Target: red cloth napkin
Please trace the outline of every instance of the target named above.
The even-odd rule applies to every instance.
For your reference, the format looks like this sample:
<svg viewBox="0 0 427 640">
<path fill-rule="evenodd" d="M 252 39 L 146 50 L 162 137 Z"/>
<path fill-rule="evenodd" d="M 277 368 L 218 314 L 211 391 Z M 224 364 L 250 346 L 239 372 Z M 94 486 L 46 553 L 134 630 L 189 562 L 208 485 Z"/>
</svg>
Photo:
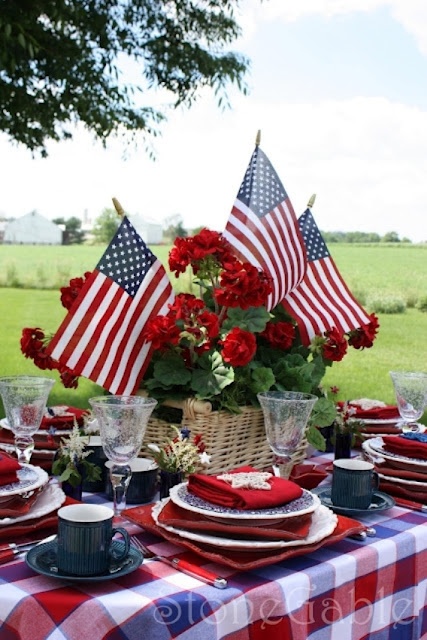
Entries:
<svg viewBox="0 0 427 640">
<path fill-rule="evenodd" d="M 363 409 L 359 406 L 350 402 L 348 406 L 356 410 L 352 417 L 360 419 L 394 419 L 398 420 L 400 416 L 397 406 L 393 405 L 387 405 L 383 407 L 376 407 L 369 409 Z M 341 408 L 344 404 L 343 402 L 339 402 L 336 404 Z"/>
<path fill-rule="evenodd" d="M 11 457 L 6 452 L 0 452 L 0 484 L 1 486 L 16 482 L 18 482 L 18 477 L 17 472 L 21 467 L 16 458 Z"/>
<path fill-rule="evenodd" d="M 383 439 L 384 446 L 383 447 L 385 451 L 412 458 L 418 459 L 427 460 L 427 443 L 425 443 L 400 436 L 384 436 Z"/>
<path fill-rule="evenodd" d="M 53 406 L 48 409 L 55 414 L 55 410 L 58 410 L 58 415 L 49 416 L 46 414 L 43 418 L 39 429 L 48 429 L 51 427 L 58 429 L 63 429 L 72 428 L 74 424 L 74 417 L 75 417 L 79 426 L 83 426 L 84 422 L 84 416 L 89 412 L 86 410 L 73 407 L 60 407 L 64 411 L 59 411 L 60 408 Z M 68 415 L 61 415 L 61 413 L 70 414 Z"/>
<path fill-rule="evenodd" d="M 232 488 L 230 484 L 218 479 L 217 476 L 210 476 L 199 474 L 190 474 L 188 484 L 188 491 L 209 502 L 230 508 L 246 510 L 268 508 L 282 505 L 300 497 L 303 492 L 302 488 L 292 481 L 273 476 L 269 481 L 272 490 L 250 489 L 240 489 Z M 255 472 L 258 470 L 248 466 L 243 466 L 227 473 L 250 472 Z"/>
</svg>

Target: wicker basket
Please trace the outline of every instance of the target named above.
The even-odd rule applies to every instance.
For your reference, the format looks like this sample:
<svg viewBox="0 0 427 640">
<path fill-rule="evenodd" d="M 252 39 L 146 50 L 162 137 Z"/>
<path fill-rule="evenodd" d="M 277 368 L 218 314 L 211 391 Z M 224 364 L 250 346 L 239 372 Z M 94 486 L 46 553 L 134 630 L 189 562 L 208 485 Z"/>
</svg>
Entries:
<svg viewBox="0 0 427 640">
<path fill-rule="evenodd" d="M 271 468 L 273 461 L 273 455 L 266 439 L 262 409 L 246 406 L 241 408 L 241 414 L 232 414 L 225 411 L 212 411 L 211 403 L 190 398 L 182 402 L 164 401 L 163 405 L 182 409 L 182 421 L 180 426 L 190 429 L 194 435 L 202 434 L 207 453 L 211 456 L 211 465 L 197 470 L 210 475 L 217 474 L 244 465 L 249 465 L 259 469 Z M 156 418 L 151 418 L 148 423 L 143 446 L 152 443 L 161 444 L 171 437 L 170 423 Z M 307 440 L 304 438 L 294 455 L 290 464 L 286 466 L 285 476 L 293 466 L 306 458 Z M 145 453 L 149 455 L 146 449 Z"/>
</svg>

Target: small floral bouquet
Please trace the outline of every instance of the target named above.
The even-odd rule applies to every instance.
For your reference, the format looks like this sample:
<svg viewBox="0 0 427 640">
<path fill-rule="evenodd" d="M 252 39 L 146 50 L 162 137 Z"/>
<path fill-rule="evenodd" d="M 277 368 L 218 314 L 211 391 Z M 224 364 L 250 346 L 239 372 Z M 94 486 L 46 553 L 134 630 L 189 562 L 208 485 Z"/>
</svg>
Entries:
<svg viewBox="0 0 427 640">
<path fill-rule="evenodd" d="M 363 421 L 358 420 L 354 417 L 356 413 L 357 409 L 347 401 L 336 406 L 336 416 L 333 425 L 334 430 L 333 439 L 335 439 L 337 434 L 347 434 L 351 435 L 351 444 L 354 445 L 356 438 L 360 436 L 360 430 L 364 425 Z M 331 387 L 331 393 L 335 396 L 339 391 L 338 387 Z"/>
<path fill-rule="evenodd" d="M 154 460 L 160 469 L 172 473 L 176 473 L 181 472 L 185 474 L 194 472 L 197 464 L 204 464 L 208 465 L 210 462 L 210 457 L 205 450 L 205 446 L 202 440 L 202 435 L 197 435 L 190 439 L 190 430 L 183 428 L 179 429 L 175 426 L 171 426 L 176 435 L 161 447 L 155 444 L 149 444 L 148 447 Z"/>
<path fill-rule="evenodd" d="M 75 420 L 73 429 L 68 438 L 61 438 L 61 443 L 57 458 L 54 461 L 52 467 L 52 474 L 58 477 L 59 482 L 68 482 L 71 486 L 76 487 L 82 482 L 83 478 L 90 482 L 100 481 L 101 477 L 101 469 L 95 464 L 90 462 L 86 459 L 93 451 L 86 448 L 89 442 L 89 436 L 82 433 Z"/>
</svg>

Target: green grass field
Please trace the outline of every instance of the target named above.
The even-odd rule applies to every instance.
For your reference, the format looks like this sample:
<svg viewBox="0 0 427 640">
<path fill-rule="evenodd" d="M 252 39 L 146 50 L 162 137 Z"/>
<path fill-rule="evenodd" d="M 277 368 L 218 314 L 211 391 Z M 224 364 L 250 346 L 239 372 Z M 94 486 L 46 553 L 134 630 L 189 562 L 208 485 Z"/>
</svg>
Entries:
<svg viewBox="0 0 427 640">
<path fill-rule="evenodd" d="M 393 402 L 394 397 L 388 372 L 393 369 L 427 370 L 424 339 L 427 334 L 427 314 L 412 308 L 418 297 L 427 295 L 427 246 L 395 245 L 359 246 L 358 245 L 331 245 L 331 252 L 343 276 L 353 293 L 364 303 L 372 293 L 402 297 L 410 306 L 405 313 L 394 315 L 379 314 L 380 332 L 373 348 L 361 352 L 351 349 L 343 361 L 332 366 L 324 379 L 325 388 L 336 384 L 340 389 L 339 399 L 367 397 Z M 3 324 L 3 335 L 0 365 L 0 375 L 28 373 L 34 375 L 41 375 L 40 371 L 20 353 L 19 341 L 22 328 L 38 326 L 49 332 L 55 332 L 66 313 L 59 301 L 59 287 L 67 284 L 70 277 L 81 275 L 87 270 L 92 270 L 102 254 L 103 247 L 76 246 L 72 247 L 27 247 L 1 245 L 0 251 L 0 289 Z M 68 403 L 75 406 L 87 407 L 87 399 L 101 390 L 88 380 L 81 380 L 78 390 L 65 390 L 60 383 L 55 385 L 50 397 L 51 404 Z M 153 250 L 165 264 L 169 247 L 156 245 Z M 48 376 L 56 377 L 53 372 L 47 372 Z"/>
</svg>

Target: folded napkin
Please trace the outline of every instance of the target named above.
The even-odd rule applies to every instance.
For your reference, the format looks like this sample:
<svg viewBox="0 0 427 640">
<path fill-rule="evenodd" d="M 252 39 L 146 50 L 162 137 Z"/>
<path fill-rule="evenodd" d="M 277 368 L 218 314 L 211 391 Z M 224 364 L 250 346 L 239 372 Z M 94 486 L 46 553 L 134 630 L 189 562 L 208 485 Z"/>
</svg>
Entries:
<svg viewBox="0 0 427 640">
<path fill-rule="evenodd" d="M 389 424 L 379 425 L 374 425 L 370 424 L 364 426 L 360 429 L 361 433 L 368 435 L 377 435 L 388 434 L 392 435 L 393 434 L 398 435 L 402 433 L 401 428 L 397 426 Z"/>
<path fill-rule="evenodd" d="M 220 479 L 216 476 L 210 476 L 199 474 L 190 474 L 188 484 L 188 491 L 193 494 L 209 502 L 226 507 L 245 510 L 254 509 L 260 509 L 280 506 L 300 497 L 303 492 L 302 488 L 292 481 L 273 476 L 267 481 L 271 489 L 235 488 L 225 481 Z M 260 473 L 251 466 L 244 466 L 229 472 L 229 474 L 244 473 Z"/>
<path fill-rule="evenodd" d="M 328 476 L 328 472 L 322 467 L 316 464 L 306 464 L 304 463 L 295 465 L 292 469 L 289 479 L 293 481 L 301 487 L 305 489 L 310 490 L 316 487 Z"/>
<path fill-rule="evenodd" d="M 397 406 L 395 405 L 372 406 L 368 408 L 367 402 L 359 404 L 357 400 L 349 401 L 349 408 L 355 409 L 355 413 L 351 416 L 358 419 L 367 419 L 365 420 L 374 419 L 394 419 L 398 420 L 400 416 Z M 343 407 L 344 403 L 339 401 L 337 404 L 339 407 Z"/>
<path fill-rule="evenodd" d="M 51 513 L 45 515 L 38 518 L 26 520 L 21 522 L 11 524 L 0 527 L 0 540 L 2 543 L 11 542 L 19 543 L 24 542 L 31 542 L 52 533 L 56 533 L 58 528 L 58 520 L 57 509 Z M 79 502 L 67 496 L 62 506 Z"/>
<path fill-rule="evenodd" d="M 76 419 L 79 426 L 83 426 L 84 422 L 84 416 L 88 414 L 89 411 L 78 408 L 66 406 L 51 406 L 53 407 L 48 407 L 40 425 L 40 429 L 49 429 L 52 427 L 56 429 L 65 429 L 72 428 L 74 424 L 74 418 Z"/>
<path fill-rule="evenodd" d="M 395 483 L 385 481 L 381 479 L 379 487 L 381 491 L 393 496 L 397 497 L 401 497 L 406 499 L 423 503 L 427 503 L 427 491 L 419 490 L 415 489 L 413 486 L 406 488 L 402 485 Z"/>
<path fill-rule="evenodd" d="M 422 482 L 427 483 L 427 474 L 406 469 L 398 468 L 390 468 L 388 465 L 383 464 L 379 465 L 375 465 L 376 471 L 382 475 L 393 479 L 394 478 L 402 480 L 412 480 L 416 482 Z"/>
<path fill-rule="evenodd" d="M 7 500 L 2 500 L 0 503 L 0 519 L 7 518 L 15 518 L 28 513 L 39 496 L 40 490 L 35 492 L 30 497 L 24 498 L 19 495 L 13 495 Z"/>
<path fill-rule="evenodd" d="M 407 433 L 397 436 L 383 436 L 383 446 L 384 450 L 393 453 L 411 458 L 427 460 L 427 434 L 411 433 Z"/>
<path fill-rule="evenodd" d="M 17 472 L 21 467 L 16 458 L 15 458 L 4 452 L 0 452 L 0 487 L 11 483 L 18 482 L 18 477 Z"/>
</svg>

